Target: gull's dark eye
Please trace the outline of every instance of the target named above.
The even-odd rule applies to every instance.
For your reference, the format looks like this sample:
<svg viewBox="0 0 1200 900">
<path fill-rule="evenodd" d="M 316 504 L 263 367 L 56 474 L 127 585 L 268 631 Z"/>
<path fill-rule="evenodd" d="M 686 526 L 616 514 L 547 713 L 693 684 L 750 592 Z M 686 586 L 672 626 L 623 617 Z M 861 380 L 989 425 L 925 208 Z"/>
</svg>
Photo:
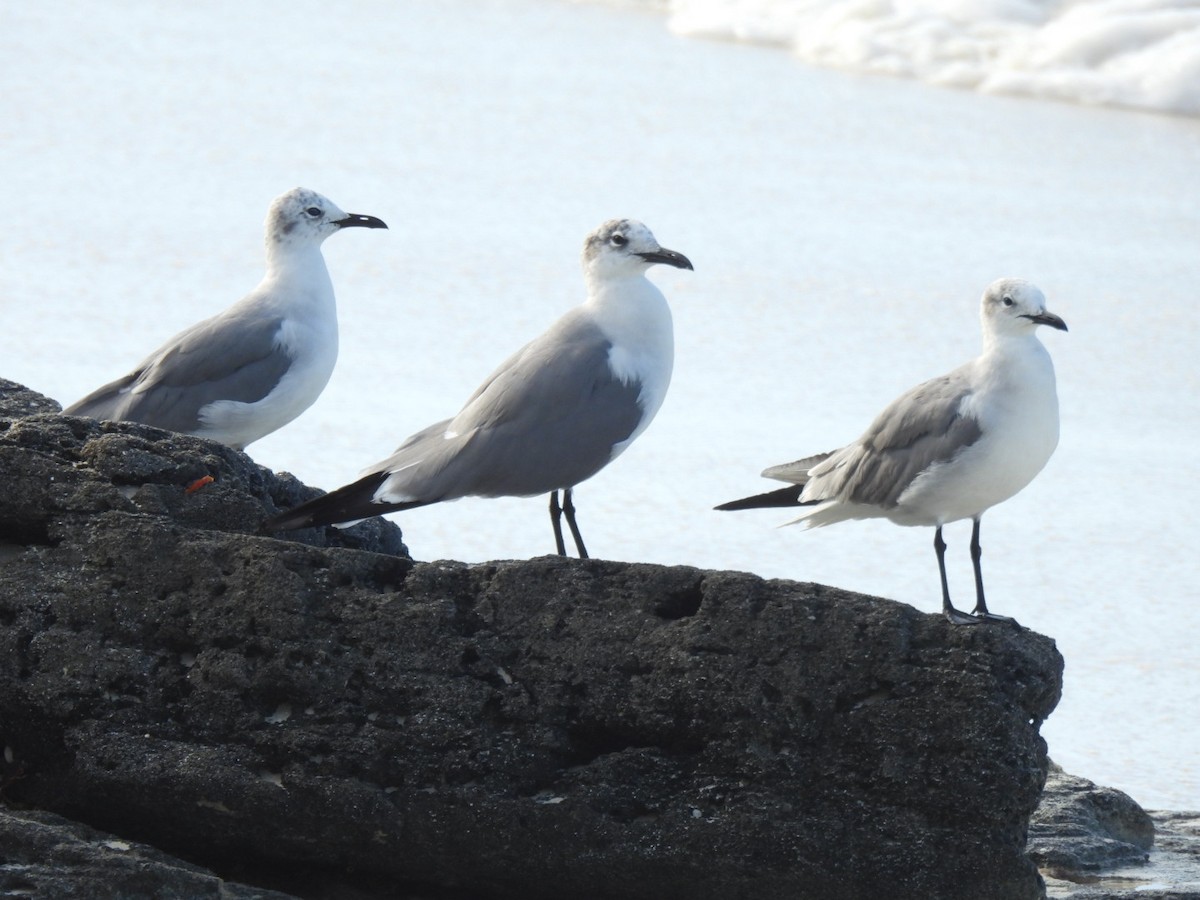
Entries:
<svg viewBox="0 0 1200 900">
<path fill-rule="evenodd" d="M 1010 307 L 1013 305 L 1014 301 L 1011 296 L 1005 295 L 1002 299 L 1003 305 L 1006 307 Z"/>
<path fill-rule="evenodd" d="M 305 212 L 310 218 L 319 218 L 322 214 L 322 210 L 317 207 L 313 206 L 306 209 Z"/>
<path fill-rule="evenodd" d="M 619 233 L 615 233 L 610 239 L 611 244 L 617 247 L 623 247 L 628 243 L 628 239 L 623 235 Z"/>
</svg>

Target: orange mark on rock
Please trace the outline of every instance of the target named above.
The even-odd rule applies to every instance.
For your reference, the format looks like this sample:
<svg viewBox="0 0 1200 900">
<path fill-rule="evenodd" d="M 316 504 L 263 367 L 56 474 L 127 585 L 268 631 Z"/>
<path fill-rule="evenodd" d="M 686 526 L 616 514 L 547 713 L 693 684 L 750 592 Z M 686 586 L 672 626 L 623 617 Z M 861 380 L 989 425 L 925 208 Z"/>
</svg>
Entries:
<svg viewBox="0 0 1200 900">
<path fill-rule="evenodd" d="M 192 483 L 186 488 L 185 493 L 190 495 L 196 492 L 205 486 L 215 481 L 213 476 L 209 475 L 205 475 Z"/>
</svg>

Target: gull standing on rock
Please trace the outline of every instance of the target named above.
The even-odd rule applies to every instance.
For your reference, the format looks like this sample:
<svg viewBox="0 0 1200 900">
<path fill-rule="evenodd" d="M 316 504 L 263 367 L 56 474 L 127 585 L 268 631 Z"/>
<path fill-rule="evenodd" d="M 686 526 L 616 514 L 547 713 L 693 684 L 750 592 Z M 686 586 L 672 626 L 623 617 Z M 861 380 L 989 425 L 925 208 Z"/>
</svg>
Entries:
<svg viewBox="0 0 1200 900">
<path fill-rule="evenodd" d="M 261 283 L 243 299 L 216 316 L 198 323 L 172 338 L 126 376 L 104 386 L 64 410 L 65 414 L 135 422 L 211 439 L 241 449 L 292 421 L 316 401 L 330 378 L 337 358 L 338 332 L 334 291 L 320 248 L 325 238 L 346 227 L 387 228 L 382 219 L 344 212 L 324 196 L 303 188 L 296 188 L 273 200 L 266 221 L 267 272 Z"/>
<path fill-rule="evenodd" d="M 1059 419 L 1054 370 L 1049 354 L 1034 332 L 1040 324 L 1067 331 L 1064 320 L 1047 311 L 1043 292 L 1025 280 L 1007 278 L 993 282 L 982 296 L 983 352 L 979 357 L 947 374 L 916 386 L 889 405 L 858 440 L 842 449 L 766 469 L 763 476 L 791 483 L 789 487 L 717 506 L 722 510 L 800 506 L 809 507 L 796 521 L 815 528 L 850 519 L 884 517 L 900 525 L 935 526 L 934 545 L 940 572 L 944 615 L 953 624 L 974 624 L 986 620 L 1014 621 L 987 611 L 981 571 L 980 518 L 985 511 L 1017 494 L 1043 469 L 1058 443 Z M 944 559 L 943 524 L 969 518 L 973 521 L 971 547 L 977 602 L 971 615 L 955 610 L 950 599 Z"/>
<path fill-rule="evenodd" d="M 644 275 L 654 263 L 692 270 L 692 263 L 682 254 L 662 248 L 646 226 L 632 219 L 608 220 L 585 239 L 582 257 L 588 300 L 559 319 L 550 329 L 510 357 L 479 387 L 456 416 L 428 427 L 407 439 L 392 456 L 367 469 L 357 481 L 268 520 L 263 530 L 274 531 L 355 521 L 366 517 L 471 496 L 492 497 L 548 494 L 557 552 L 566 555 L 560 520 L 564 512 L 581 559 L 588 556 L 576 522 L 571 490 L 615 459 L 648 426 L 664 400 L 673 366 L 673 331 L 671 313 L 663 294 Z"/>
</svg>

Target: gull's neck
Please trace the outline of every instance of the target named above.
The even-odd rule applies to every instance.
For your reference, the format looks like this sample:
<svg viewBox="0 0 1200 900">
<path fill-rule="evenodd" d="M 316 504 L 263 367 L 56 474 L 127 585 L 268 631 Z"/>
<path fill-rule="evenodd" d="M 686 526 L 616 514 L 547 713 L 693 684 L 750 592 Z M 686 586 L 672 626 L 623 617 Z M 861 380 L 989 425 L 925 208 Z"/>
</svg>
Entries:
<svg viewBox="0 0 1200 900">
<path fill-rule="evenodd" d="M 1025 354 L 1041 352 L 1046 353 L 1044 346 L 1037 336 L 1035 327 L 1014 332 L 1010 331 L 1004 332 L 993 329 L 985 329 L 983 337 L 983 356 L 999 355 Z"/>
<path fill-rule="evenodd" d="M 671 334 L 671 312 L 662 293 L 642 272 L 627 275 L 596 277 L 589 275 L 586 279 L 588 297 L 584 305 L 599 325 L 616 338 L 633 343 L 657 340 L 661 334 Z"/>
<path fill-rule="evenodd" d="M 299 241 L 283 239 L 275 239 L 266 241 L 267 273 L 277 273 L 285 276 L 293 272 L 300 272 L 306 269 L 325 269 L 320 243 L 312 241 Z"/>
<path fill-rule="evenodd" d="M 637 290 L 640 285 L 649 283 L 643 271 L 617 275 L 610 274 L 600 275 L 590 272 L 585 272 L 585 281 L 588 292 L 588 303 L 595 303 L 614 302 L 614 297 L 618 303 L 621 296 L 629 292 Z"/>
<path fill-rule="evenodd" d="M 291 241 L 286 240 L 268 240 L 266 248 L 266 273 L 263 284 L 288 289 L 283 293 L 296 299 L 298 303 L 333 307 L 334 300 L 333 287 L 319 243 L 310 241 Z"/>
<path fill-rule="evenodd" d="M 984 351 L 975 363 L 982 385 L 1001 386 L 1013 397 L 1021 397 L 1017 405 L 1046 404 L 1046 410 L 1056 409 L 1054 367 L 1049 352 L 1037 337 L 1034 329 L 1015 333 L 985 333 Z"/>
<path fill-rule="evenodd" d="M 287 314 L 301 314 L 306 317 L 316 317 L 324 322 L 323 328 L 336 329 L 337 311 L 333 285 L 318 243 L 310 241 L 269 240 L 266 244 L 266 273 L 256 293 L 260 302 L 265 301 Z"/>
</svg>

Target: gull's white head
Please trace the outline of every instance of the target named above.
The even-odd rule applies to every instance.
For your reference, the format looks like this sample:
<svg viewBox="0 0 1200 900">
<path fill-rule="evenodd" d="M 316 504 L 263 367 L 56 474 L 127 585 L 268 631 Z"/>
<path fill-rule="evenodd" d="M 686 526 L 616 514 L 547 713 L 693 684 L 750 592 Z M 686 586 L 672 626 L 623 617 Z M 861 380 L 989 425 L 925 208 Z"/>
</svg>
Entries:
<svg viewBox="0 0 1200 900">
<path fill-rule="evenodd" d="M 275 244 L 321 243 L 330 235 L 346 227 L 388 228 L 383 221 L 372 216 L 346 213 L 325 196 L 304 188 L 295 188 L 275 198 L 270 207 L 265 224 L 268 246 Z"/>
<path fill-rule="evenodd" d="M 995 281 L 986 288 L 981 301 L 981 315 L 985 332 L 996 334 L 1019 334 L 1030 333 L 1039 325 L 1046 325 L 1066 332 L 1067 327 L 1063 319 L 1046 310 L 1046 299 L 1041 290 L 1028 281 L 1016 278 L 1003 278 Z"/>
<path fill-rule="evenodd" d="M 650 230 L 641 222 L 630 219 L 613 219 L 602 224 L 585 239 L 582 255 L 583 268 L 588 277 L 609 278 L 642 274 L 652 265 L 661 263 L 680 268 L 693 269 L 692 264 L 683 254 L 661 247 Z"/>
</svg>

